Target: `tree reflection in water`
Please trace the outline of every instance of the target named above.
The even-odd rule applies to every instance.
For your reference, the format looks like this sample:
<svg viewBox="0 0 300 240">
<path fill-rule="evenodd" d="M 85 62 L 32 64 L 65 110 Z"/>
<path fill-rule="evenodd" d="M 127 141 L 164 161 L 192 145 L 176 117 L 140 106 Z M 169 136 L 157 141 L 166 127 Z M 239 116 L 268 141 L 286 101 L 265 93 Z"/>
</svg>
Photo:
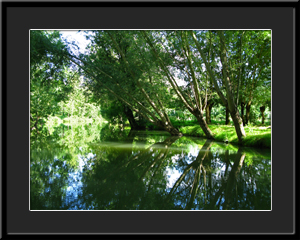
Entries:
<svg viewBox="0 0 300 240">
<path fill-rule="evenodd" d="M 31 158 L 31 209 L 79 209 L 102 210 L 252 210 L 271 210 L 271 163 L 269 157 L 252 150 L 240 148 L 234 150 L 209 140 L 202 142 L 194 138 L 182 137 L 168 137 L 164 135 L 149 135 L 144 132 L 130 131 L 127 137 L 113 142 L 99 141 L 92 143 L 83 151 L 70 151 L 70 147 L 59 149 L 60 154 L 40 155 L 36 152 Z M 80 156 L 82 160 L 81 167 L 75 163 L 76 156 Z M 70 183 L 77 190 L 76 194 L 70 194 Z M 197 151 L 190 151 L 187 146 L 196 146 Z M 73 164 L 69 161 L 63 159 L 73 159 Z M 52 173 L 47 172 L 50 166 Z"/>
</svg>

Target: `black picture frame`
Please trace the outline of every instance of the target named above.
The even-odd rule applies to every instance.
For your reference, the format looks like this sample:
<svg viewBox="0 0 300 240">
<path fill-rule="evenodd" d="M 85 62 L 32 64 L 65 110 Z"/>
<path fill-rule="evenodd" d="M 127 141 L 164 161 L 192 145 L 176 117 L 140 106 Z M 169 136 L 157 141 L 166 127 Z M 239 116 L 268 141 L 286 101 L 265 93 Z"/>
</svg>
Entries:
<svg viewBox="0 0 300 240">
<path fill-rule="evenodd" d="M 137 237 L 152 235 L 176 235 L 218 237 L 229 234 L 233 238 L 247 238 L 249 234 L 262 236 L 271 235 L 284 239 L 300 237 L 296 222 L 299 211 L 296 207 L 296 169 L 300 167 L 296 162 L 296 125 L 296 62 L 298 58 L 298 49 L 296 45 L 297 21 L 298 2 L 209 2 L 165 2 L 168 4 L 153 2 L 112 2 L 2 2 L 2 140 L 1 144 L 2 160 L 2 190 L 1 194 L 2 230 L 2 237 L 7 239 L 28 236 L 35 238 L 44 238 L 70 235 L 80 238 L 91 238 L 104 236 L 114 236 L 130 235 Z M 75 212 L 69 211 L 29 211 L 29 29 L 272 29 L 272 211 L 198 211 L 190 212 L 128 211 Z"/>
</svg>

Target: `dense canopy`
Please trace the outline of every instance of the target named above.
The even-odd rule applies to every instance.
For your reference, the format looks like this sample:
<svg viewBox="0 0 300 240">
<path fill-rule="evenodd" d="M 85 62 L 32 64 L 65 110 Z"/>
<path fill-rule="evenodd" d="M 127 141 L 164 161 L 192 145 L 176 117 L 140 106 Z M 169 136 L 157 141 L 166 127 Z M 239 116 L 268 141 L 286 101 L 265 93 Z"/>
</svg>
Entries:
<svg viewBox="0 0 300 240">
<path fill-rule="evenodd" d="M 76 54 L 69 49 L 73 46 L 61 40 L 57 31 L 52 32 L 42 31 L 31 31 L 31 111 L 32 125 L 38 128 L 37 124 L 40 118 L 59 111 L 54 106 L 59 106 L 59 102 L 66 101 L 71 90 L 78 83 L 86 100 L 102 108 L 102 115 L 110 120 L 124 123 L 128 121 L 132 129 L 144 129 L 148 124 L 168 132 L 172 135 L 182 135 L 171 116 L 180 113 L 193 118 L 199 125 L 207 138 L 214 139 L 215 135 L 210 128 L 212 106 L 222 105 L 226 111 L 226 124 L 230 124 L 229 117 L 235 128 L 239 143 L 247 136 L 243 127 L 249 123 L 251 108 L 254 104 L 260 113 L 264 124 L 264 112 L 267 106 L 270 112 L 271 94 L 271 31 L 251 30 L 196 30 L 98 30 L 96 31 L 87 31 L 86 35 L 90 42 L 85 53 Z"/>
</svg>

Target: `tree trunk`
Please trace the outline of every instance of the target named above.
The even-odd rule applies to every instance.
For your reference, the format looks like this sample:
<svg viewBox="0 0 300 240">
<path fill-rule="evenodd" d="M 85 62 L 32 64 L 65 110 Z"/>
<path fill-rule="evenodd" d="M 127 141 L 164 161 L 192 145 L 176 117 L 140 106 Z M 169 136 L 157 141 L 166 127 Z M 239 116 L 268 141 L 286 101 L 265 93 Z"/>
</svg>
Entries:
<svg viewBox="0 0 300 240">
<path fill-rule="evenodd" d="M 201 128 L 205 134 L 208 139 L 214 139 L 213 134 L 209 127 L 208 127 L 207 123 L 204 118 L 203 114 L 197 109 L 193 112 L 193 114 L 196 118 Z"/>
<path fill-rule="evenodd" d="M 234 109 L 233 111 L 230 111 L 230 114 L 232 118 L 236 131 L 239 141 L 240 145 L 241 144 L 244 137 L 246 136 L 245 131 L 243 126 L 243 122 L 242 119 L 239 114 L 238 109 Z"/>
<path fill-rule="evenodd" d="M 247 125 L 250 119 L 250 115 L 251 101 L 249 101 L 246 106 L 246 115 L 245 124 Z"/>
<path fill-rule="evenodd" d="M 218 31 L 218 35 L 220 36 L 220 55 L 222 64 L 222 68 L 223 78 L 226 90 L 227 100 L 227 104 L 225 104 L 228 108 L 230 112 L 231 117 L 233 121 L 239 141 L 240 144 L 242 144 L 243 139 L 246 135 L 245 131 L 244 130 L 242 119 L 240 116 L 237 106 L 235 104 L 234 98 L 233 94 L 232 83 L 230 79 L 230 69 L 229 69 L 227 57 L 226 52 L 225 40 L 223 31 Z M 217 88 L 217 84 L 215 84 L 216 89 Z"/>
<path fill-rule="evenodd" d="M 183 136 L 183 134 L 179 132 L 180 131 L 169 123 L 167 122 L 158 121 L 160 122 L 156 122 L 155 125 L 162 128 L 166 131 L 170 133 L 173 136 Z"/>
<path fill-rule="evenodd" d="M 241 102 L 241 117 L 242 119 L 244 127 L 245 126 L 245 122 L 244 109 L 245 103 L 243 102 Z"/>
<path fill-rule="evenodd" d="M 226 108 L 228 108 L 230 115 L 234 124 L 237 135 L 238 136 L 239 144 L 242 144 L 244 137 L 246 137 L 246 134 L 244 128 L 243 121 L 241 117 L 238 109 L 236 105 L 235 104 L 233 96 L 231 91 L 228 86 L 226 87 L 227 95 L 227 103 Z M 230 84 L 230 83 L 229 79 L 226 80 L 229 81 L 225 84 L 228 85 Z"/>
<path fill-rule="evenodd" d="M 230 124 L 229 115 L 229 110 L 227 106 L 226 109 L 226 114 L 225 121 L 225 125 L 229 125 Z"/>
<path fill-rule="evenodd" d="M 145 128 L 145 126 L 140 126 L 136 121 L 134 118 L 132 110 L 127 106 L 124 103 L 124 112 L 129 121 L 131 129 L 134 130 L 144 130 Z"/>
<path fill-rule="evenodd" d="M 211 111 L 214 104 L 213 102 L 211 105 L 210 103 L 209 112 L 209 120 L 211 124 Z"/>
<path fill-rule="evenodd" d="M 234 98 L 233 98 L 231 90 L 230 91 L 229 87 L 226 87 L 227 95 L 227 103 L 228 103 L 226 107 L 228 107 L 232 120 L 234 124 L 235 128 L 238 138 L 240 144 L 242 144 L 242 142 L 244 138 L 246 135 L 244 128 L 243 121 L 240 115 L 237 107 L 234 102 Z M 226 80 L 229 81 L 225 84 L 229 85 L 230 83 L 229 79 Z"/>
<path fill-rule="evenodd" d="M 211 124 L 211 117 L 210 110 L 208 102 L 205 109 L 206 111 L 206 122 L 207 124 Z"/>
<path fill-rule="evenodd" d="M 260 109 L 262 116 L 262 124 L 264 124 L 265 117 L 264 114 L 265 110 L 265 106 L 261 106 Z"/>
<path fill-rule="evenodd" d="M 214 104 L 210 99 L 208 102 L 207 100 L 207 104 L 205 108 L 206 114 L 206 122 L 207 124 L 211 124 L 211 110 Z"/>
</svg>

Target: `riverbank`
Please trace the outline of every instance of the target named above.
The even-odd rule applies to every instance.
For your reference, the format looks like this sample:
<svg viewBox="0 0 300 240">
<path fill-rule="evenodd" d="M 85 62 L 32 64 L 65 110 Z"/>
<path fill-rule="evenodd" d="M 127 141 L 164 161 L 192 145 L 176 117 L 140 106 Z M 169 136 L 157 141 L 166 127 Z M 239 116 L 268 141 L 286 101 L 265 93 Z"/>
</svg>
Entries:
<svg viewBox="0 0 300 240">
<path fill-rule="evenodd" d="M 268 126 L 253 126 L 245 126 L 244 129 L 246 133 L 246 136 L 243 142 L 243 146 L 248 147 L 271 148 L 271 128 L 268 128 Z M 235 145 L 239 145 L 238 139 L 236 133 L 234 126 L 230 125 L 210 124 L 209 127 L 214 135 L 215 141 L 220 142 L 227 142 Z M 176 126 L 183 135 L 186 136 L 201 137 L 206 138 L 205 134 L 199 125 L 197 124 L 192 125 L 193 123 L 189 126 Z M 124 129 L 130 130 L 130 125 L 126 124 Z M 157 130 L 154 125 L 150 130 Z M 121 128 L 117 125 L 115 125 L 116 128 Z"/>
<path fill-rule="evenodd" d="M 271 148 L 271 129 L 266 127 L 250 126 L 246 126 L 244 127 L 246 134 L 246 136 L 243 142 L 243 146 L 253 147 L 266 148 Z M 213 133 L 216 141 L 223 142 L 227 142 L 233 144 L 238 144 L 238 139 L 235 130 L 234 126 L 220 125 L 209 125 L 209 127 Z M 194 125 L 196 126 L 187 126 L 179 127 L 179 131 L 185 135 L 185 136 L 206 137 L 200 126 Z"/>
</svg>

